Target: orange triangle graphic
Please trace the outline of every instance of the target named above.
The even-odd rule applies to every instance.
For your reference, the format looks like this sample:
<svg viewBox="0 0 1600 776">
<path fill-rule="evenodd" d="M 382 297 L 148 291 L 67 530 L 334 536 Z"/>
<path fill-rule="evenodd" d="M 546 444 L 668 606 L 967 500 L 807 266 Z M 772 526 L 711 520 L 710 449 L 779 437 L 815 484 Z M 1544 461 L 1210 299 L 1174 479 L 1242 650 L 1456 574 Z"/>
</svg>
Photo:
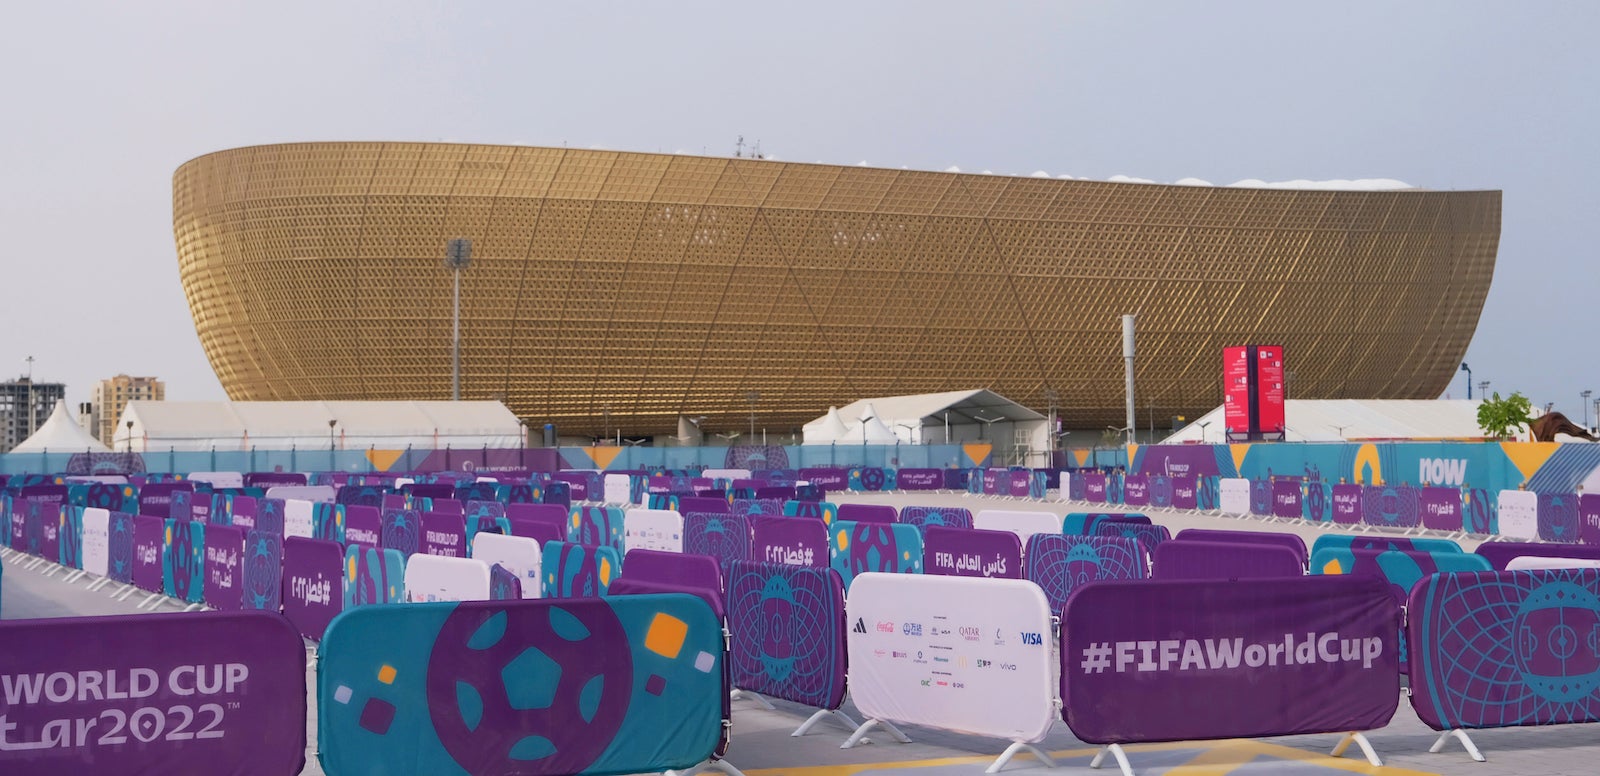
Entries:
<svg viewBox="0 0 1600 776">
<path fill-rule="evenodd" d="M 388 471 L 406 451 L 402 450 L 383 450 L 369 449 L 366 453 L 366 458 L 376 471 Z"/>
<path fill-rule="evenodd" d="M 1531 478 L 1538 470 L 1559 448 L 1559 443 L 1549 442 L 1503 442 L 1499 444 L 1507 458 L 1515 465 L 1522 476 L 1524 482 Z"/>
<path fill-rule="evenodd" d="M 1127 460 L 1129 465 L 1128 467 L 1130 471 L 1138 449 L 1140 446 L 1137 444 L 1127 444 Z"/>
<path fill-rule="evenodd" d="M 588 447 L 586 450 L 599 469 L 605 469 L 619 456 L 623 448 L 617 447 Z"/>
<path fill-rule="evenodd" d="M 1087 465 L 1090 453 L 1090 450 L 1080 450 L 1076 449 L 1071 452 L 1080 467 Z"/>
<path fill-rule="evenodd" d="M 992 451 L 992 444 L 986 443 L 975 443 L 971 444 L 964 444 L 962 447 L 965 454 L 973 467 L 981 467 L 989 457 Z"/>
<path fill-rule="evenodd" d="M 1243 463 L 1251 446 L 1250 444 L 1231 444 L 1229 448 L 1235 464 L 1235 471 L 1240 472 L 1242 477 Z"/>
</svg>

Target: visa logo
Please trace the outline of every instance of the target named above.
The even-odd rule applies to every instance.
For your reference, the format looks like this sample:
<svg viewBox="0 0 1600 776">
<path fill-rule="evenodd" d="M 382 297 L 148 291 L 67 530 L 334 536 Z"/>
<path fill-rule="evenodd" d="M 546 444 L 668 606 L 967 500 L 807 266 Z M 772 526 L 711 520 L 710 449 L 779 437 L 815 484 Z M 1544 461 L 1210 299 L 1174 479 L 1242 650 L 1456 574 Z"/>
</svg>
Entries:
<svg viewBox="0 0 1600 776">
<path fill-rule="evenodd" d="M 1042 645 L 1042 641 L 1041 634 L 1036 632 L 1021 632 L 1020 634 L 1022 643 L 1025 645 L 1037 646 Z"/>
</svg>

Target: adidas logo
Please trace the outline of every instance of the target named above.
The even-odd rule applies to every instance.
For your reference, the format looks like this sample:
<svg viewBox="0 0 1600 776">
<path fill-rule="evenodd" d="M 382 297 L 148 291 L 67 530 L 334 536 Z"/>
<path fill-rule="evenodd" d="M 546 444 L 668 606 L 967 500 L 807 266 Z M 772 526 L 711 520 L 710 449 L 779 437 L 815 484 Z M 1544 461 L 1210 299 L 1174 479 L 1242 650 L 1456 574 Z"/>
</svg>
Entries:
<svg viewBox="0 0 1600 776">
<path fill-rule="evenodd" d="M 858 618 L 852 629 L 854 633 L 866 634 L 868 632 L 862 618 Z"/>
</svg>

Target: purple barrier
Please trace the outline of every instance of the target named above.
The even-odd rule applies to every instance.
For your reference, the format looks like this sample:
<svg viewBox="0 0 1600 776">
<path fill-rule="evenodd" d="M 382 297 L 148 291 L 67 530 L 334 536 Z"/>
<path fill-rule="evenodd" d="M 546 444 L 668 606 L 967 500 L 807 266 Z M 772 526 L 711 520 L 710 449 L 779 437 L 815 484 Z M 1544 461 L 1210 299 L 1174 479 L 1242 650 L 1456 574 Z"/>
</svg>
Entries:
<svg viewBox="0 0 1600 776">
<path fill-rule="evenodd" d="M 1332 487 L 1332 514 L 1334 523 L 1344 525 L 1354 525 L 1362 522 L 1362 509 L 1364 497 L 1364 489 L 1362 485 L 1354 484 L 1337 484 Z"/>
<path fill-rule="evenodd" d="M 62 503 L 46 503 L 35 501 L 30 503 L 34 511 L 30 512 L 29 519 L 30 530 L 37 526 L 39 540 L 34 553 L 54 563 L 59 557 L 60 549 L 60 536 Z"/>
<path fill-rule="evenodd" d="M 932 526 L 922 529 L 924 558 L 923 565 L 924 573 L 940 575 L 976 577 L 1022 578 L 1022 545 L 1019 537 L 1015 532 L 955 528 Z"/>
<path fill-rule="evenodd" d="M 382 530 L 380 538 L 380 545 L 385 548 L 397 549 L 404 556 L 408 557 L 421 551 L 422 547 L 422 539 L 421 512 L 414 510 L 385 510 L 382 516 Z"/>
<path fill-rule="evenodd" d="M 833 570 L 738 561 L 731 564 L 728 585 L 729 658 L 733 686 L 815 708 L 836 709 L 843 703 L 846 673 L 845 606 L 842 582 Z"/>
<path fill-rule="evenodd" d="M 853 491 L 877 492 L 894 490 L 894 470 L 880 467 L 852 467 L 849 471 L 849 489 Z"/>
<path fill-rule="evenodd" d="M 824 568 L 829 565 L 829 556 L 826 526 L 820 520 L 761 516 L 748 517 L 752 535 L 749 559 L 761 562 Z"/>
<path fill-rule="evenodd" d="M 682 514 L 688 514 L 692 512 L 709 513 L 731 513 L 731 508 L 728 501 L 722 498 L 691 496 L 683 496 L 678 499 L 677 510 Z"/>
<path fill-rule="evenodd" d="M 1440 575 L 1423 579 L 1409 593 L 1407 633 L 1412 649 L 1412 706 L 1421 720 L 1435 730 L 1562 724 L 1600 721 L 1600 693 L 1596 693 L 1595 667 L 1600 658 L 1594 635 L 1600 628 L 1600 569 L 1545 569 Z"/>
<path fill-rule="evenodd" d="M 131 578 L 134 585 L 141 589 L 154 593 L 162 593 L 164 588 L 162 550 L 164 543 L 165 527 L 162 518 L 141 515 L 134 517 L 133 549 L 134 561 Z"/>
<path fill-rule="evenodd" d="M 924 529 L 930 526 L 941 526 L 955 528 L 973 528 L 973 515 L 969 509 L 957 507 L 908 506 L 901 509 L 898 522 L 914 525 Z"/>
<path fill-rule="evenodd" d="M 383 496 L 380 510 L 385 512 L 391 510 L 401 510 L 409 508 L 410 503 L 408 494 L 403 493 L 390 493 Z"/>
<path fill-rule="evenodd" d="M 1147 575 L 1146 555 L 1137 541 L 1119 537 L 1093 537 L 1052 534 L 1035 534 L 1028 539 L 1024 555 L 1025 578 L 1040 586 L 1050 604 L 1052 612 L 1060 613 L 1071 593 L 1084 585 L 1095 581 L 1144 579 Z"/>
<path fill-rule="evenodd" d="M 1066 606 L 1061 629 L 1061 693 L 1064 719 L 1079 740 L 1099 744 L 1215 739 L 1372 730 L 1386 726 L 1396 710 L 1400 684 L 1396 657 L 1400 610 L 1379 581 L 1358 577 L 1311 577 L 1273 580 L 1112 582 L 1082 587 Z"/>
<path fill-rule="evenodd" d="M 898 514 L 895 507 L 882 504 L 860 504 L 848 503 L 839 505 L 837 520 L 846 521 L 872 523 L 898 523 Z"/>
<path fill-rule="evenodd" d="M 1460 490 L 1454 488 L 1436 487 L 1425 487 L 1418 490 L 1418 506 L 1422 526 L 1431 530 L 1450 531 L 1463 531 L 1462 495 Z"/>
<path fill-rule="evenodd" d="M 344 535 L 346 545 L 357 545 L 370 548 L 377 548 L 381 546 L 381 539 L 383 530 L 382 519 L 379 509 L 373 506 L 351 504 L 345 506 L 345 526 Z"/>
<path fill-rule="evenodd" d="M 452 514 L 465 514 L 465 506 L 463 502 L 452 497 L 453 498 L 431 498 L 426 502 L 430 508 L 423 511 L 429 511 Z"/>
<path fill-rule="evenodd" d="M 1254 516 L 1272 516 L 1272 491 L 1273 481 L 1263 478 L 1249 479 L 1249 513 Z"/>
<path fill-rule="evenodd" d="M 282 607 L 283 537 L 271 532 L 252 530 L 246 534 L 244 556 L 241 570 L 243 581 L 241 605 L 246 609 L 263 610 L 279 614 Z"/>
<path fill-rule="evenodd" d="M 769 486 L 760 487 L 755 489 L 755 497 L 759 500 L 774 500 L 785 501 L 795 499 L 795 488 L 792 486 Z"/>
<path fill-rule="evenodd" d="M 1271 481 L 1272 514 L 1275 518 L 1298 519 L 1303 517 L 1302 492 L 1302 482 L 1295 480 L 1279 480 Z"/>
<path fill-rule="evenodd" d="M 234 496 L 231 501 L 229 524 L 241 527 L 248 531 L 256 528 L 259 507 L 257 498 L 245 496 Z"/>
<path fill-rule="evenodd" d="M 1140 543 L 1145 553 L 1149 556 L 1161 544 L 1172 539 L 1167 527 L 1118 518 L 1105 518 L 1096 523 L 1092 535 L 1106 537 L 1121 537 L 1134 539 Z"/>
<path fill-rule="evenodd" d="M 1495 570 L 1504 570 L 1510 561 L 1517 557 L 1550 557 L 1592 560 L 1600 560 L 1600 546 L 1521 542 L 1484 542 L 1474 552 L 1485 558 Z"/>
<path fill-rule="evenodd" d="M 1030 497 L 1031 471 L 1008 471 L 1007 495 L 1018 498 L 1025 498 Z"/>
<path fill-rule="evenodd" d="M 849 473 L 847 469 L 831 467 L 821 468 L 804 468 L 799 471 L 799 479 L 820 486 L 829 491 L 838 491 L 847 490 L 849 486 Z"/>
<path fill-rule="evenodd" d="M 566 537 L 565 510 L 557 505 L 536 505 L 554 507 L 559 514 L 554 517 L 528 514 L 530 515 L 507 516 L 512 535 L 533 539 L 542 545 L 551 541 L 564 541 Z"/>
<path fill-rule="evenodd" d="M 339 488 L 336 495 L 336 503 L 348 506 L 353 505 L 358 505 L 380 509 L 384 506 L 385 491 L 382 487 L 371 485 L 344 485 Z"/>
<path fill-rule="evenodd" d="M 424 554 L 446 557 L 467 558 L 466 545 L 466 527 L 465 518 L 460 514 L 433 512 L 424 512 L 421 516 L 422 533 L 420 551 Z"/>
<path fill-rule="evenodd" d="M 722 564 L 749 559 L 751 552 L 751 531 L 748 518 L 731 514 L 703 513 L 684 514 L 684 553 L 714 557 Z"/>
<path fill-rule="evenodd" d="M 1420 518 L 1417 489 L 1403 486 L 1368 486 L 1363 489 L 1362 510 L 1363 522 L 1371 526 L 1398 528 L 1414 528 L 1420 524 Z"/>
<path fill-rule="evenodd" d="M 585 506 L 572 508 L 566 541 L 591 546 L 608 546 L 615 550 L 619 559 L 625 551 L 624 534 L 624 514 L 618 507 Z"/>
<path fill-rule="evenodd" d="M 1009 472 L 1001 469 L 983 469 L 981 491 L 984 495 L 1009 495 Z"/>
<path fill-rule="evenodd" d="M 191 491 L 185 491 L 179 490 L 170 494 L 169 510 L 167 514 L 162 516 L 181 521 L 188 521 L 197 519 L 195 504 L 195 494 Z"/>
<path fill-rule="evenodd" d="M 1123 504 L 1127 506 L 1137 506 L 1142 507 L 1150 505 L 1150 485 L 1148 475 L 1138 474 L 1129 474 L 1124 479 L 1124 493 Z"/>
<path fill-rule="evenodd" d="M 1299 557 L 1289 548 L 1275 545 L 1183 539 L 1159 544 L 1153 554 L 1152 579 L 1206 579 L 1215 580 L 1290 577 L 1304 576 L 1305 568 Z"/>
<path fill-rule="evenodd" d="M 402 486 L 401 490 L 409 494 L 412 499 L 422 498 L 439 499 L 454 499 L 454 486 L 449 483 L 413 483 Z"/>
<path fill-rule="evenodd" d="M 709 591 L 717 599 L 713 607 L 721 612 L 721 592 L 724 588 L 721 567 L 714 557 L 706 555 L 635 549 L 627 552 L 623 561 L 624 579 L 646 582 L 657 582 Z"/>
<path fill-rule="evenodd" d="M 242 567 L 245 556 L 245 532 L 239 527 L 211 525 L 205 529 L 205 574 L 204 595 L 205 603 L 220 611 L 233 611 L 243 608 L 243 596 L 244 578 Z"/>
<path fill-rule="evenodd" d="M 264 489 L 280 485 L 297 486 L 303 486 L 308 483 L 304 474 L 291 472 L 251 472 L 244 475 L 244 484 L 246 488 L 257 487 Z"/>
<path fill-rule="evenodd" d="M 1600 495 L 1592 494 L 1582 494 L 1579 498 L 1579 533 L 1581 543 L 1588 545 L 1600 545 Z"/>
<path fill-rule="evenodd" d="M 1536 511 L 1537 526 L 1539 538 L 1547 542 L 1576 543 L 1581 539 L 1581 524 L 1578 513 L 1579 499 L 1575 494 L 1566 493 L 1561 494 L 1539 493 Z"/>
<path fill-rule="evenodd" d="M 1283 547 L 1294 554 L 1303 573 L 1310 557 L 1303 539 L 1296 534 L 1265 531 L 1246 531 L 1203 529 L 1184 529 L 1177 534 L 1175 541 L 1194 541 L 1217 542 L 1236 544 L 1263 544 Z"/>
<path fill-rule="evenodd" d="M 967 481 L 968 471 L 960 469 L 942 469 L 942 481 L 944 490 L 963 491 L 967 489 Z"/>
<path fill-rule="evenodd" d="M 59 505 L 68 501 L 68 489 L 65 485 L 47 484 L 37 484 L 23 487 L 20 492 L 20 497 L 27 500 Z"/>
<path fill-rule="evenodd" d="M 490 600 L 502 601 L 507 600 L 519 600 L 523 598 L 521 580 L 517 574 L 508 570 L 498 562 L 490 567 Z"/>
<path fill-rule="evenodd" d="M 1102 472 L 1086 472 L 1079 477 L 1075 477 L 1073 486 L 1080 478 L 1083 484 L 1083 495 L 1081 500 L 1091 503 L 1107 503 L 1107 476 Z"/>
<path fill-rule="evenodd" d="M 783 500 L 773 499 L 735 498 L 731 502 L 730 509 L 731 513 L 749 516 L 758 515 L 783 515 Z"/>
<path fill-rule="evenodd" d="M 258 500 L 256 517 L 254 527 L 259 530 L 271 531 L 281 535 L 285 533 L 285 503 L 283 499 L 266 498 Z"/>
<path fill-rule="evenodd" d="M 108 521 L 108 543 L 107 556 L 108 575 L 113 581 L 124 584 L 131 584 L 133 569 L 135 565 L 134 515 L 119 511 L 110 511 Z"/>
<path fill-rule="evenodd" d="M 165 518 L 170 515 L 172 506 L 172 494 L 176 491 L 193 491 L 193 484 L 186 482 L 149 483 L 141 487 L 139 493 L 139 506 L 140 514 Z"/>
<path fill-rule="evenodd" d="M 897 489 L 903 491 L 919 491 L 938 490 L 944 488 L 944 469 L 925 469 L 903 468 L 898 470 L 897 477 Z"/>
<path fill-rule="evenodd" d="M 306 743 L 305 666 L 302 642 L 282 618 L 255 613 L 191 613 L 31 620 L 0 622 L 0 669 L 8 680 L 4 746 L 0 746 L 0 771 L 10 776 L 106 776 L 137 773 L 166 774 L 228 773 L 267 776 L 293 776 L 303 768 Z"/>
<path fill-rule="evenodd" d="M 289 536 L 283 543 L 283 612 L 303 636 L 313 641 L 319 641 L 331 620 L 341 611 L 343 602 L 342 589 L 344 550 L 335 542 Z"/>
</svg>

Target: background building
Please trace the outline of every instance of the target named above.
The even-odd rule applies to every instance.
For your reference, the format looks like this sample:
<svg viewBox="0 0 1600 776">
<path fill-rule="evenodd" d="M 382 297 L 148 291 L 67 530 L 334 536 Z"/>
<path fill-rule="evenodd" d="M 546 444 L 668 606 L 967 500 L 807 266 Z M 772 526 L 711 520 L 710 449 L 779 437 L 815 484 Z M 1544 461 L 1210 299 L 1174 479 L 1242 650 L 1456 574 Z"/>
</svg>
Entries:
<svg viewBox="0 0 1600 776">
<path fill-rule="evenodd" d="M 118 424 L 128 403 L 132 401 L 165 401 L 165 384 L 155 377 L 131 377 L 125 373 L 96 383 L 92 395 L 92 422 L 86 426 L 102 443 L 111 446 L 116 436 Z"/>
<path fill-rule="evenodd" d="M 3 425 L 3 430 L 0 434 L 0 453 L 8 452 L 30 436 L 48 419 L 57 402 L 65 400 L 65 385 L 61 383 L 37 383 L 28 377 L 20 377 L 16 380 L 0 383 L 0 421 Z"/>
<path fill-rule="evenodd" d="M 1283 344 L 1294 398 L 1435 398 L 1455 376 L 1489 289 L 1500 235 L 1500 192 L 1344 191 L 1131 184 L 556 148 L 356 142 L 272 145 L 220 151 L 184 163 L 174 175 L 174 230 L 181 278 L 200 340 L 226 392 L 235 400 L 442 399 L 451 387 L 451 273 L 441 265 L 449 238 L 473 239 L 472 267 L 462 274 L 462 398 L 502 400 L 532 427 L 554 422 L 562 435 L 673 434 L 682 416 L 709 433 L 745 430 L 793 431 L 829 408 L 868 398 L 985 387 L 1076 429 L 1125 425 L 1119 315 L 1138 313 L 1138 425 L 1169 428 L 1175 415 L 1197 416 L 1221 403 L 1221 351 L 1226 345 Z"/>
</svg>

